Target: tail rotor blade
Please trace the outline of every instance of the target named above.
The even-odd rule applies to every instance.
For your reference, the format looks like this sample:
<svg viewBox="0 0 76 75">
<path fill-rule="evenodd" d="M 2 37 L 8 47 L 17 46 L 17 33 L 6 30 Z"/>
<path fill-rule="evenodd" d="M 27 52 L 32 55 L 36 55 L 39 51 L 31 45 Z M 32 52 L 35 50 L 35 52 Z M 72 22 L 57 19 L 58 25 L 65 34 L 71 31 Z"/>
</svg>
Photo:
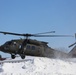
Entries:
<svg viewBox="0 0 76 75">
<path fill-rule="evenodd" d="M 76 43 L 76 42 L 74 43 L 69 46 L 69 48 L 75 45 Z"/>
<path fill-rule="evenodd" d="M 75 34 L 75 41 L 76 39 L 76 32 Z"/>
<path fill-rule="evenodd" d="M 69 46 L 69 48 L 75 45 L 76 43 L 76 42 L 72 44 Z M 75 42 L 76 40 L 76 32 L 75 34 Z"/>
</svg>

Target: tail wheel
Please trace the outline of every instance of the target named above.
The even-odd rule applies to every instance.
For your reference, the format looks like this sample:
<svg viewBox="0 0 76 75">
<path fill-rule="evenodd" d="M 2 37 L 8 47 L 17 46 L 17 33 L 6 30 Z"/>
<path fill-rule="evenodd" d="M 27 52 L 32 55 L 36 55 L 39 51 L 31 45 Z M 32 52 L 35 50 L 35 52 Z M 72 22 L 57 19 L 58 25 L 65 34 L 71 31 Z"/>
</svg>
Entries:
<svg viewBox="0 0 76 75">
<path fill-rule="evenodd" d="M 11 58 L 14 59 L 15 59 L 15 55 L 13 54 L 11 54 Z"/>
</svg>

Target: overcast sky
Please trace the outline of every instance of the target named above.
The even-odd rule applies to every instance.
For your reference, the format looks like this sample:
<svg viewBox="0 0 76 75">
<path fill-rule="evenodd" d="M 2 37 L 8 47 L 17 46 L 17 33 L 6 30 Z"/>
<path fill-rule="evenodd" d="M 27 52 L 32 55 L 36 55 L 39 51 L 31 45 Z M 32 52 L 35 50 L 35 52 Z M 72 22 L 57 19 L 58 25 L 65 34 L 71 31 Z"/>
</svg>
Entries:
<svg viewBox="0 0 76 75">
<path fill-rule="evenodd" d="M 55 29 L 56 33 L 54 34 L 63 34 L 74 35 L 74 34 L 76 31 L 76 0 L 0 0 L 0 31 L 5 31 L 21 33 L 39 33 L 41 32 L 54 31 Z M 50 43 L 48 45 L 55 48 L 59 48 L 64 47 L 68 49 L 69 50 L 71 50 L 67 47 L 71 44 L 75 42 L 75 41 L 74 37 L 58 38 L 59 37 L 55 38 L 57 37 L 51 38 L 52 37 L 48 38 L 35 38 L 35 37 L 31 39 L 34 39 L 40 40 L 42 41 L 46 41 Z M 0 34 L 0 44 L 3 44 L 5 41 L 17 38 L 19 38 L 21 37 L 5 35 Z"/>
</svg>

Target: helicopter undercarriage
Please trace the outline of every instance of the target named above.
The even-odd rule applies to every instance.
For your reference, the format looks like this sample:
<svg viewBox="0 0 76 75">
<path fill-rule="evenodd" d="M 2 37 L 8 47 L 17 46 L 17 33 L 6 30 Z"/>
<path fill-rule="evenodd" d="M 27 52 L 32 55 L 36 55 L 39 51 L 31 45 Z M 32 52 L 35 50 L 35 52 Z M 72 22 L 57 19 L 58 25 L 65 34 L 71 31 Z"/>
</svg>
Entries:
<svg viewBox="0 0 76 75">
<path fill-rule="evenodd" d="M 15 59 L 17 53 L 18 54 L 19 54 L 22 59 L 25 59 L 25 51 L 23 50 L 21 50 L 15 53 L 12 53 L 11 56 L 12 59 Z"/>
<path fill-rule="evenodd" d="M 25 59 L 25 54 L 19 54 L 22 59 Z M 17 54 L 11 54 L 11 58 L 14 59 L 15 59 L 16 55 Z"/>
</svg>

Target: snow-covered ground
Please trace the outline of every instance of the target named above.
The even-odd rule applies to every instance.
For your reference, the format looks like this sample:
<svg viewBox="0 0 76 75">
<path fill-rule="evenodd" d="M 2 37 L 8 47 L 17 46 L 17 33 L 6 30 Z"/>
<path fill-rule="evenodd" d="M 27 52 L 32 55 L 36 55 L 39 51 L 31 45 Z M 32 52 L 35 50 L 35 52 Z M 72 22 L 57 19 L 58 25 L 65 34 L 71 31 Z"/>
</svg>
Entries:
<svg viewBox="0 0 76 75">
<path fill-rule="evenodd" d="M 23 62 L 18 62 L 20 63 L 16 62 L 18 63 L 13 62 L 11 63 L 7 63 L 7 62 L 2 65 L 1 66 L 0 71 L 0 75 L 76 75 L 76 59 L 75 58 L 71 59 L 72 58 L 66 59 L 51 59 L 47 58 L 33 57 L 26 57 L 25 61 Z M 22 60 L 18 57 L 14 60 L 17 60 L 19 59 Z"/>
</svg>

